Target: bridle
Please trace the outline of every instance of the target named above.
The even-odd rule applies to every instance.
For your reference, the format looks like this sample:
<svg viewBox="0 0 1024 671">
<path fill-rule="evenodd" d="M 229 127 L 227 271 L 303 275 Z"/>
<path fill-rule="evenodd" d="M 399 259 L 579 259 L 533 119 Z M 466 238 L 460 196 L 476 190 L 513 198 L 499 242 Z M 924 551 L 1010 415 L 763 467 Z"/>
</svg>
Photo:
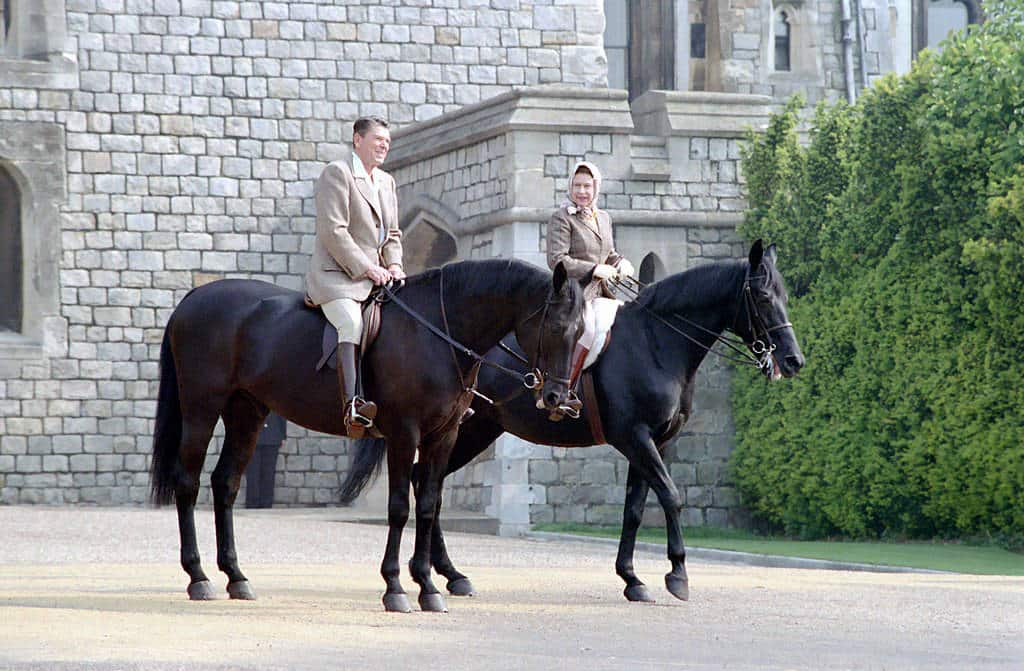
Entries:
<svg viewBox="0 0 1024 671">
<path fill-rule="evenodd" d="M 677 313 L 669 313 L 670 318 L 710 335 L 715 339 L 711 345 L 707 345 L 674 325 L 661 315 L 634 300 L 635 304 L 646 313 L 674 332 L 705 350 L 716 354 L 723 359 L 742 365 L 752 365 L 770 378 L 774 368 L 773 352 L 777 349 L 770 335 L 774 331 L 793 327 L 791 321 L 768 326 L 758 310 L 751 286 L 751 280 L 766 277 L 761 275 L 752 277 L 748 265 L 740 291 L 742 295 L 742 304 L 745 309 L 748 330 L 753 340 L 748 344 L 741 339 L 724 333 L 717 333 Z M 634 299 L 638 298 L 641 292 L 647 285 L 632 277 L 625 276 L 612 280 L 613 285 Z M 732 352 L 727 353 L 713 350 L 714 345 L 720 342 Z M 737 301 L 736 313 L 732 322 L 734 331 L 739 318 L 740 301 Z"/>
</svg>

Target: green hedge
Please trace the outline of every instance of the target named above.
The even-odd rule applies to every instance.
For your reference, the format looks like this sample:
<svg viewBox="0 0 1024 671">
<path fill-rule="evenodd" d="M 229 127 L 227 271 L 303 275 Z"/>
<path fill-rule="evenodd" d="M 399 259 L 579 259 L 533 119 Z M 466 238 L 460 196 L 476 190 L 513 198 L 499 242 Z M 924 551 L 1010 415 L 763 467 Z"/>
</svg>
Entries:
<svg viewBox="0 0 1024 671">
<path fill-rule="evenodd" d="M 750 207 L 741 231 L 748 238 L 764 237 L 780 244 L 780 267 L 790 285 L 792 315 L 808 364 L 797 379 L 770 385 L 756 383 L 753 373 L 738 371 L 733 395 L 737 434 L 732 472 L 746 504 L 767 525 L 801 536 L 939 537 L 1024 534 L 1024 116 L 1024 16 L 1021 1 L 987 4 L 988 23 L 945 45 L 943 53 L 920 57 L 910 75 L 878 81 L 855 105 L 820 105 L 812 115 L 810 144 L 798 144 L 795 130 L 801 105 L 798 99 L 773 118 L 767 133 L 749 138 L 743 157 Z"/>
</svg>

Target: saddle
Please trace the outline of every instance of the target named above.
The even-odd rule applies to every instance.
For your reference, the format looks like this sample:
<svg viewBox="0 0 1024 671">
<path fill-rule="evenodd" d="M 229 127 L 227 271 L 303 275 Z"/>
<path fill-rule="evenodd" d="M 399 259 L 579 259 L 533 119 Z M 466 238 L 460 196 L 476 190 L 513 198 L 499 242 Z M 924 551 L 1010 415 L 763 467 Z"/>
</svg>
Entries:
<svg viewBox="0 0 1024 671">
<path fill-rule="evenodd" d="M 617 315 L 617 310 L 622 305 L 621 301 L 587 302 L 585 307 L 584 318 L 587 330 L 595 334 L 593 348 L 588 351 L 584 359 L 581 370 L 587 370 L 597 361 L 610 342 L 611 329 Z"/>
<path fill-rule="evenodd" d="M 363 329 L 359 353 L 361 358 L 379 335 L 381 323 L 381 303 L 372 296 L 363 305 Z M 337 330 L 329 321 L 325 319 L 321 342 L 322 355 L 316 366 L 316 371 L 320 371 L 325 366 L 337 370 Z M 304 299 L 305 306 L 314 309 L 319 309 L 319 306 L 313 303 L 307 294 Z"/>
</svg>

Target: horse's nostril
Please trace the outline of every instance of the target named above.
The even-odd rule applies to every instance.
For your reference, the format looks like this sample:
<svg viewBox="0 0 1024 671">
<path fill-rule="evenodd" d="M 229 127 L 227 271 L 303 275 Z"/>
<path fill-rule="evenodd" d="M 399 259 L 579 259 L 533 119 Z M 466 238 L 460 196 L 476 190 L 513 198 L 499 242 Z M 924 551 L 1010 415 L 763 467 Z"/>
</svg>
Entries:
<svg viewBox="0 0 1024 671">
<path fill-rule="evenodd" d="M 545 401 L 548 407 L 556 407 L 558 400 L 558 395 L 552 392 L 545 395 Z"/>
<path fill-rule="evenodd" d="M 788 367 L 794 370 L 798 370 L 803 367 L 804 363 L 803 357 L 795 354 L 790 354 L 785 357 L 785 362 Z"/>
</svg>

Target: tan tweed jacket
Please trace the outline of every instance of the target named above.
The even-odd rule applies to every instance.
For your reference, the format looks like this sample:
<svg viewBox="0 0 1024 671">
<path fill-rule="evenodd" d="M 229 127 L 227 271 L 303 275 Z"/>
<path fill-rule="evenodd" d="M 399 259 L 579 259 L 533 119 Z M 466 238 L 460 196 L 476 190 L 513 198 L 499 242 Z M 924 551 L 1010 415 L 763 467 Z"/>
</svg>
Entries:
<svg viewBox="0 0 1024 671">
<path fill-rule="evenodd" d="M 398 225 L 397 195 L 394 178 L 378 169 L 375 174 L 379 197 L 375 199 L 367 179 L 353 176 L 351 156 L 329 163 L 318 179 L 315 192 L 316 214 L 316 236 L 310 266 L 306 276 L 306 286 L 309 297 L 317 305 L 341 298 L 364 301 L 373 287 L 372 281 L 363 277 L 370 266 L 375 264 L 387 267 L 393 264 L 402 265 L 401 232 Z M 382 225 L 387 232 L 382 243 L 380 233 Z"/>
<path fill-rule="evenodd" d="M 614 249 L 611 218 L 607 211 L 597 210 L 597 225 L 586 221 L 577 214 L 570 214 L 567 207 L 562 207 L 553 213 L 548 223 L 547 234 L 547 258 L 549 267 L 553 270 L 560 261 L 564 263 L 569 277 L 583 281 L 599 262 L 614 266 L 622 257 Z M 601 296 L 614 297 L 600 281 L 592 281 L 585 287 L 584 296 L 586 300 Z"/>
</svg>

